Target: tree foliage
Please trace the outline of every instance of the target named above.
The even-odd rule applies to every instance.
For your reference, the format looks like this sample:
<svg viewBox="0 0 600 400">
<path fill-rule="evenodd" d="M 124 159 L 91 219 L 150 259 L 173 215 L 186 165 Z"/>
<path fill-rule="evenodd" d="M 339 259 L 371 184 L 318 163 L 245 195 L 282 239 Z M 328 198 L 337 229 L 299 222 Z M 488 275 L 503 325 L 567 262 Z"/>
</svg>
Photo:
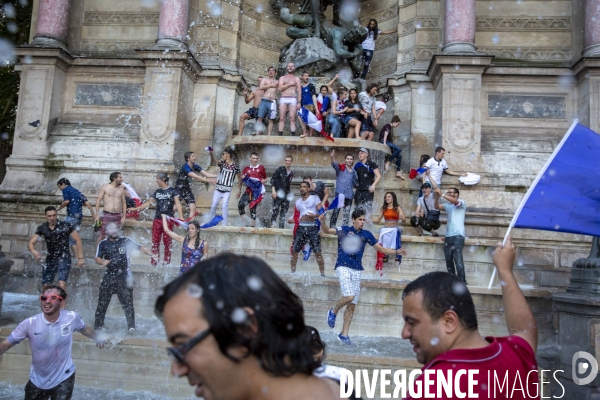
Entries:
<svg viewBox="0 0 600 400">
<path fill-rule="evenodd" d="M 5 52 L 9 46 L 19 46 L 28 44 L 31 22 L 33 0 L 6 0 L 0 2 L 0 44 Z M 14 65 L 9 63 L 8 65 L 0 66 L 0 145 L 6 151 L 10 152 L 15 126 L 20 78 L 19 74 L 14 71 Z"/>
</svg>

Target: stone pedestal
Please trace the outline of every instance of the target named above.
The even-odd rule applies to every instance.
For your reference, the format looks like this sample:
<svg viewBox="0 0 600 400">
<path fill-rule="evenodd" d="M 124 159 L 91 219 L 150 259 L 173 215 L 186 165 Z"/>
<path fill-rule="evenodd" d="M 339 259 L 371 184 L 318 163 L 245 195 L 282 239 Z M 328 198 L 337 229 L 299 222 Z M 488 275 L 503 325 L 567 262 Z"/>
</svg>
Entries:
<svg viewBox="0 0 600 400">
<path fill-rule="evenodd" d="M 476 52 L 475 41 L 475 0 L 446 0 L 445 7 L 444 47 L 442 49 L 443 54 L 470 54 Z"/>
<path fill-rule="evenodd" d="M 40 47 L 67 48 L 67 42 L 68 26 L 70 10 L 70 0 L 40 0 L 37 20 L 36 33 L 31 45 Z"/>
<path fill-rule="evenodd" d="M 185 40 L 187 35 L 188 23 L 189 0 L 163 0 L 160 9 L 158 38 L 154 47 L 158 49 L 169 49 L 173 48 L 188 49 Z"/>
<path fill-rule="evenodd" d="M 462 171 L 473 170 L 473 163 L 479 159 L 481 151 L 481 112 L 480 107 L 482 92 L 482 75 L 490 65 L 493 58 L 492 56 L 449 56 L 434 56 L 427 72 L 432 82 L 435 93 L 435 117 L 436 121 L 435 136 L 435 145 L 444 147 L 446 151 L 446 160 L 454 171 Z"/>
<path fill-rule="evenodd" d="M 582 57 L 596 57 L 600 56 L 600 0 L 585 0 L 585 9 L 584 16 L 585 20 L 584 31 L 584 49 L 582 53 Z"/>
</svg>

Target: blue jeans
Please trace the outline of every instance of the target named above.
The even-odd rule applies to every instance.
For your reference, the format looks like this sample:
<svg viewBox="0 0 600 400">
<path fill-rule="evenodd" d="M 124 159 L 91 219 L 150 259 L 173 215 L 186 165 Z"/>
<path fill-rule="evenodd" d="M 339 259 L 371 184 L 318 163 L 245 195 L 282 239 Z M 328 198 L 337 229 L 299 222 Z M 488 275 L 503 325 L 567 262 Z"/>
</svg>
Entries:
<svg viewBox="0 0 600 400">
<path fill-rule="evenodd" d="M 58 273 L 58 280 L 61 281 L 67 282 L 71 267 L 71 261 L 70 256 L 67 258 L 60 258 L 52 260 L 47 259 L 43 266 L 42 281 L 42 285 L 52 284 L 57 273 Z"/>
<path fill-rule="evenodd" d="M 401 148 L 393 143 L 388 141 L 386 141 L 386 145 L 391 148 L 392 154 L 389 158 L 388 161 L 392 162 L 395 158 L 396 169 L 401 171 L 401 162 L 402 158 L 401 153 Z"/>
<path fill-rule="evenodd" d="M 341 123 L 339 117 L 329 113 L 327 122 L 331 125 L 331 135 L 332 133 L 334 138 L 338 138 L 340 137 L 341 129 L 342 128 Z"/>
<path fill-rule="evenodd" d="M 363 55 L 362 57 L 364 61 L 364 67 L 361 76 L 362 79 L 366 79 L 366 76 L 369 70 L 371 59 L 372 61 L 374 51 L 370 50 L 363 50 Z"/>
<path fill-rule="evenodd" d="M 73 226 L 73 228 L 78 232 L 82 223 L 82 216 L 83 215 L 79 214 L 77 215 L 73 215 L 65 217 L 64 221 L 68 223 Z M 69 237 L 69 243 L 72 247 L 76 244 L 75 240 L 71 237 Z"/>
</svg>

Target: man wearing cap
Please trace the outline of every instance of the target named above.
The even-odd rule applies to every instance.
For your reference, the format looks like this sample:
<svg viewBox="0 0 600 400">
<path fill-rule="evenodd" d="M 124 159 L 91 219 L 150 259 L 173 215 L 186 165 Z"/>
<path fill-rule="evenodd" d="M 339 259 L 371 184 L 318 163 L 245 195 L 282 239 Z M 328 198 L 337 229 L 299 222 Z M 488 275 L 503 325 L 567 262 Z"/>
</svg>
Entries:
<svg viewBox="0 0 600 400">
<path fill-rule="evenodd" d="M 441 223 L 439 217 L 440 213 L 435 206 L 435 197 L 433 193 L 431 184 L 427 182 L 420 187 L 424 195 L 417 200 L 417 208 L 414 216 L 411 217 L 410 222 L 419 234 L 419 236 L 423 236 L 423 230 L 431 232 L 432 236 L 438 237 L 440 235 L 435 231 L 440 227 Z"/>
<path fill-rule="evenodd" d="M 355 209 L 362 209 L 369 215 L 371 211 L 374 196 L 374 192 L 377 184 L 381 179 L 381 175 L 376 163 L 369 159 L 369 152 L 365 147 L 359 149 L 358 157 L 359 161 L 355 166 L 355 170 L 358 178 L 357 187 L 354 198 Z"/>
</svg>

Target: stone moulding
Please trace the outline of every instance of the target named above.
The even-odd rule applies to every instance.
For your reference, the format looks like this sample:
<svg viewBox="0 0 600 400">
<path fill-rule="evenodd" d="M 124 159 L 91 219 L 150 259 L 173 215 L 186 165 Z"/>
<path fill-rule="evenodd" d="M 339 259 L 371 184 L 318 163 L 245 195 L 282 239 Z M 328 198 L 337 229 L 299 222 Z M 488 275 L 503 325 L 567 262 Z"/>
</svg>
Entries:
<svg viewBox="0 0 600 400">
<path fill-rule="evenodd" d="M 275 52 L 279 55 L 280 49 L 288 43 L 284 41 L 275 40 L 271 37 L 267 37 L 259 35 L 255 33 L 245 30 L 240 30 L 239 34 L 239 38 L 242 42 L 246 43 Z"/>
<path fill-rule="evenodd" d="M 117 83 L 96 84 L 84 83 L 77 83 L 75 89 L 75 94 L 73 104 L 77 106 L 115 107 L 139 107 L 141 103 L 141 98 L 143 89 L 143 85 L 137 85 Z"/>
<path fill-rule="evenodd" d="M 96 12 L 86 11 L 84 14 L 83 23 L 87 25 L 158 25 L 159 17 L 159 13 L 111 12 Z"/>
<path fill-rule="evenodd" d="M 108 53 L 145 48 L 150 48 L 155 42 L 154 40 L 138 41 L 122 41 L 114 40 L 116 41 L 106 40 L 82 40 L 80 43 L 80 52 L 86 53 L 87 52 L 97 52 L 101 53 L 108 52 Z"/>
<path fill-rule="evenodd" d="M 521 59 L 535 61 L 571 61 L 572 57 L 571 48 L 565 48 L 560 49 L 554 48 L 539 48 L 535 47 L 531 48 L 515 47 L 478 47 L 478 52 L 488 55 L 493 55 L 500 59 Z"/>
<path fill-rule="evenodd" d="M 552 95 L 545 96 L 543 95 L 521 95 L 499 94 L 488 94 L 488 102 L 487 111 L 488 117 L 495 118 L 516 118 L 539 119 L 566 120 L 566 96 Z"/>
<path fill-rule="evenodd" d="M 478 16 L 476 19 L 476 30 L 547 30 L 572 30 L 572 22 L 571 17 L 554 17 L 532 18 L 502 18 L 482 16 Z"/>
<path fill-rule="evenodd" d="M 268 5 L 262 7 L 257 10 L 257 6 L 256 6 L 245 1 L 243 1 L 241 5 L 241 13 L 246 16 L 254 19 L 267 22 L 276 25 L 280 26 L 287 27 L 288 25 L 279 20 L 279 15 L 273 12 Z"/>
<path fill-rule="evenodd" d="M 370 19 L 376 19 L 379 23 L 399 17 L 398 16 L 399 12 L 398 5 L 393 6 L 388 8 L 387 9 L 370 14 L 362 15 L 364 16 L 359 17 L 361 24 L 366 26 Z"/>
<path fill-rule="evenodd" d="M 435 30 L 439 29 L 440 25 L 438 16 L 426 16 L 414 18 L 402 23 L 400 31 L 400 36 L 404 36 L 409 35 L 416 32 L 417 29 L 424 30 Z"/>
<path fill-rule="evenodd" d="M 376 41 L 376 45 L 375 49 L 376 51 L 382 49 L 393 46 L 397 45 L 398 41 L 398 35 L 385 35 L 380 38 Z"/>
<path fill-rule="evenodd" d="M 240 55 L 239 60 L 239 66 L 240 70 L 242 70 L 261 75 L 265 74 L 268 68 L 272 66 L 277 67 L 278 63 L 277 61 L 273 64 L 265 64 L 258 62 L 253 59 L 242 58 Z"/>
</svg>

